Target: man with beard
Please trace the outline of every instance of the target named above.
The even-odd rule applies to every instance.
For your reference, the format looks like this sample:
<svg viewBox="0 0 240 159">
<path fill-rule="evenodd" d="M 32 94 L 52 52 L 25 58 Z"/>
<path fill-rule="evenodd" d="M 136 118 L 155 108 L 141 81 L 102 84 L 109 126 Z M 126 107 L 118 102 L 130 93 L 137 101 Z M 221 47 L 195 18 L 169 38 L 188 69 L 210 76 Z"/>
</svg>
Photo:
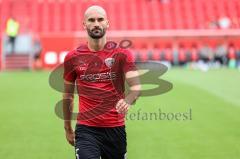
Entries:
<svg viewBox="0 0 240 159">
<path fill-rule="evenodd" d="M 110 47 L 107 47 L 112 45 L 117 46 L 112 43 L 107 42 L 105 34 L 109 24 L 105 10 L 99 6 L 91 6 L 85 11 L 83 25 L 84 29 L 88 32 L 87 44 L 80 45 L 77 49 L 69 52 L 65 58 L 64 65 L 64 83 L 63 104 L 64 126 L 67 140 L 71 145 L 75 146 L 76 154 L 77 159 L 107 159 L 122 159 L 126 158 L 127 144 L 126 139 L 125 122 L 124 118 L 131 105 L 139 96 L 141 87 L 138 72 L 132 59 L 130 51 L 122 48 Z M 74 91 L 75 86 L 76 86 L 79 98 L 79 112 L 77 116 L 77 124 L 74 132 L 71 125 Z M 126 80 L 130 90 L 126 97 L 124 92 L 125 88 L 124 84 Z"/>
</svg>

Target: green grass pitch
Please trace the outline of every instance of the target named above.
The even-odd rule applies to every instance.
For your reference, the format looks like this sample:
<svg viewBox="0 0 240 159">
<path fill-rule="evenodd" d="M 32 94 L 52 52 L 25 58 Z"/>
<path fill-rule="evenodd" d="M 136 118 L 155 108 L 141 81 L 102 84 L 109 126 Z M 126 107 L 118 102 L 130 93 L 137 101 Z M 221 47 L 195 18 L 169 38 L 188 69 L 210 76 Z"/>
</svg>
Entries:
<svg viewBox="0 0 240 159">
<path fill-rule="evenodd" d="M 163 112 L 185 112 L 192 109 L 192 120 L 179 121 L 175 120 L 127 120 L 128 144 L 128 158 L 131 159 L 232 159 L 240 159 L 240 72 L 237 70 L 221 69 L 204 72 L 185 69 L 172 69 L 160 77 L 173 83 L 173 89 L 169 92 L 158 96 L 146 97 L 141 97 L 128 114 L 135 113 L 140 109 L 142 113 L 157 112 L 159 108 Z M 62 120 L 56 117 L 54 111 L 54 107 L 57 101 L 61 100 L 61 94 L 49 87 L 48 80 L 49 72 L 0 72 L 0 159 L 74 159 L 74 149 L 67 143 L 65 139 Z"/>
</svg>

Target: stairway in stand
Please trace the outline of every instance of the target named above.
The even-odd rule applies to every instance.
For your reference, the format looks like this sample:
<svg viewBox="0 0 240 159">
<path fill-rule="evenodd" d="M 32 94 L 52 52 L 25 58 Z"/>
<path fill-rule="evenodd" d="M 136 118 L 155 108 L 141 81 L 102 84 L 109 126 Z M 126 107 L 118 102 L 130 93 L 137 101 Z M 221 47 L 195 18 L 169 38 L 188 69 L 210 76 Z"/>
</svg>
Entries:
<svg viewBox="0 0 240 159">
<path fill-rule="evenodd" d="M 5 64 L 4 66 L 5 70 L 12 70 L 27 69 L 31 69 L 32 65 L 31 62 L 32 64 L 31 56 L 27 55 L 11 54 L 13 55 L 6 55 L 5 58 Z"/>
</svg>

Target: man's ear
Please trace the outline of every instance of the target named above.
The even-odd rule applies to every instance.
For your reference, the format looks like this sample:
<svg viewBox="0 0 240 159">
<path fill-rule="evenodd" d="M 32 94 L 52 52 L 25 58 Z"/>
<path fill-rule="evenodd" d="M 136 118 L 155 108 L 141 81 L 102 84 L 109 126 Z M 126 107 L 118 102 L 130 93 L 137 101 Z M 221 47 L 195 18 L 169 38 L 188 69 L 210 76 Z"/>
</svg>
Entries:
<svg viewBox="0 0 240 159">
<path fill-rule="evenodd" d="M 84 29 L 86 29 L 86 24 L 84 20 L 82 24 Z"/>
<path fill-rule="evenodd" d="M 109 21 L 107 19 L 107 28 L 109 28 Z"/>
</svg>

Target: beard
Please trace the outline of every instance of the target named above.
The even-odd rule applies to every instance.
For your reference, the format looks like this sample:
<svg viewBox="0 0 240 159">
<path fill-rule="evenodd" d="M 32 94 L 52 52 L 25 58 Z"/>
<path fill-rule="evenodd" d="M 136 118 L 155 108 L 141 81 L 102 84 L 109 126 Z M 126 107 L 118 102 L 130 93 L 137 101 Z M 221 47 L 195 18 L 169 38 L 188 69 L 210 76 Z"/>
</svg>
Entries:
<svg viewBox="0 0 240 159">
<path fill-rule="evenodd" d="M 87 31 L 89 36 L 94 39 L 98 39 L 102 38 L 105 34 L 106 33 L 106 29 L 96 28 L 95 28 L 91 30 L 88 28 Z"/>
</svg>

